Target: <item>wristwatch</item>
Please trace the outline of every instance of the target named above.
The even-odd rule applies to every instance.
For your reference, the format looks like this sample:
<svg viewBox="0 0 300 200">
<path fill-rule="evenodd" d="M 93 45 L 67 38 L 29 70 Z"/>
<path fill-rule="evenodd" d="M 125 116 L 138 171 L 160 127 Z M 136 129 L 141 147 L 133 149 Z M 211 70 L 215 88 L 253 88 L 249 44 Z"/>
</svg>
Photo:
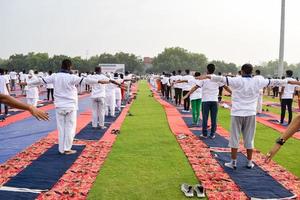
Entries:
<svg viewBox="0 0 300 200">
<path fill-rule="evenodd" d="M 279 137 L 276 141 L 276 143 L 282 146 L 286 141 L 284 139 L 280 138 Z"/>
</svg>

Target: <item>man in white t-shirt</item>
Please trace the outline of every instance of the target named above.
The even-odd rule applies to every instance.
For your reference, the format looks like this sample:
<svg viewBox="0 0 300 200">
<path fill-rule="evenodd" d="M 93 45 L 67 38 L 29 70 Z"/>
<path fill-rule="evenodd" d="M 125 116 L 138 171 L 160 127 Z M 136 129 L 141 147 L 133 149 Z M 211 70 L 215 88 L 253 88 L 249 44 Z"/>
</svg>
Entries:
<svg viewBox="0 0 300 200">
<path fill-rule="evenodd" d="M 99 123 L 99 127 L 102 129 L 104 129 L 106 128 L 104 122 L 105 124 L 105 106 L 106 88 L 105 90 L 106 86 L 105 84 L 100 84 L 96 83 L 91 85 L 92 89 L 91 97 L 92 103 L 92 126 L 93 128 L 97 128 Z M 109 81 L 109 77 L 108 79 L 105 75 L 101 74 L 101 68 L 99 67 L 95 67 L 95 75 L 90 76 L 90 78 L 91 78 L 104 81 Z"/>
<path fill-rule="evenodd" d="M 182 84 L 180 83 L 174 83 L 173 88 L 174 86 L 175 96 L 175 103 L 177 106 L 181 105 L 182 91 Z M 175 82 L 177 81 L 181 81 L 182 79 L 181 70 L 179 70 L 178 69 L 177 74 L 175 77 Z"/>
<path fill-rule="evenodd" d="M 190 108 L 190 100 L 189 95 L 187 95 L 192 88 L 192 84 L 189 81 L 193 80 L 195 78 L 191 75 L 190 74 L 190 70 L 189 69 L 185 70 L 185 72 L 187 74 L 182 77 L 182 81 L 187 81 L 183 83 L 181 83 L 182 85 L 182 90 L 183 96 L 186 96 L 186 98 L 184 98 L 184 107 L 183 112 L 189 112 Z"/>
<path fill-rule="evenodd" d="M 225 164 L 225 166 L 233 169 L 237 169 L 237 154 L 239 146 L 239 136 L 241 132 L 243 136 L 244 145 L 247 150 L 247 156 L 248 160 L 247 167 L 250 169 L 254 167 L 254 162 L 253 164 L 252 159 L 254 144 L 254 139 L 256 127 L 256 114 L 257 102 L 259 95 L 260 90 L 265 87 L 277 85 L 281 85 L 287 83 L 287 80 L 267 79 L 262 79 L 252 78 L 252 74 L 253 66 L 250 64 L 243 64 L 241 71 L 241 76 L 239 77 L 210 76 L 205 76 L 213 82 L 225 84 L 232 89 L 232 94 L 231 122 L 231 131 L 229 142 L 229 146 L 231 149 L 231 161 Z"/>
<path fill-rule="evenodd" d="M 5 77 L 4 70 L 2 69 L 0 69 L 0 94 L 7 95 L 9 95 L 9 81 L 6 76 Z M 6 104 L 2 104 L 4 105 L 4 119 L 8 114 L 8 106 Z M 0 115 L 2 111 L 2 105 L 0 102 Z"/>
<path fill-rule="evenodd" d="M 17 71 L 16 73 L 14 69 L 11 69 L 13 70 L 9 73 L 11 84 L 11 90 L 14 91 L 15 91 L 16 87 L 15 86 L 17 78 Z"/>
<path fill-rule="evenodd" d="M 21 83 L 26 81 L 28 75 L 27 75 L 25 70 L 21 71 L 23 72 L 20 72 L 19 76 L 20 80 L 20 84 Z M 24 85 L 20 85 L 22 93 L 20 94 L 25 95 L 25 86 Z"/>
<path fill-rule="evenodd" d="M 259 94 L 257 105 L 257 114 L 258 114 L 262 113 L 263 101 L 263 89 L 264 88 L 260 89 Z M 265 78 L 261 75 L 259 74 L 261 74 L 260 70 L 256 70 L 255 73 L 256 75 L 253 77 L 256 79 L 263 79 Z"/>
<path fill-rule="evenodd" d="M 286 107 L 288 110 L 288 124 L 290 124 L 292 120 L 293 114 L 292 110 L 292 106 L 295 90 L 295 89 L 297 86 L 289 84 L 285 84 L 281 89 L 280 95 L 281 103 L 281 115 L 280 124 L 284 124 L 284 120 L 286 111 Z M 286 79 L 284 80 L 291 81 L 296 81 L 296 80 L 292 78 L 293 75 L 293 71 L 291 70 L 287 70 L 286 73 Z"/>
<path fill-rule="evenodd" d="M 197 88 L 202 88 L 202 135 L 201 133 L 200 137 L 207 138 L 208 136 L 208 117 L 210 114 L 211 120 L 211 127 L 210 138 L 214 140 L 217 127 L 217 121 L 218 105 L 218 101 L 219 87 L 221 87 L 225 85 L 222 83 L 217 83 L 210 80 L 199 80 L 196 85 L 191 91 L 190 93 L 194 92 Z M 215 70 L 215 65 L 213 64 L 208 64 L 207 67 L 207 75 L 209 75 L 213 76 L 213 74 Z"/>
</svg>

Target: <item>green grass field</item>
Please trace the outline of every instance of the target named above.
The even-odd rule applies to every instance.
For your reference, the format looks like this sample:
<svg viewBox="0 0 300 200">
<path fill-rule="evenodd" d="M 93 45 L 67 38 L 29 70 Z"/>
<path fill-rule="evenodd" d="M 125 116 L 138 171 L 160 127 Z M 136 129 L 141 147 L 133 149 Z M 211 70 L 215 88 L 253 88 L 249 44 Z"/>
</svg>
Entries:
<svg viewBox="0 0 300 200">
<path fill-rule="evenodd" d="M 184 154 L 170 130 L 168 124 L 165 113 L 161 105 L 149 96 L 150 93 L 146 82 L 140 82 L 138 97 L 130 109 L 134 116 L 127 117 L 121 129 L 121 133 L 118 137 L 109 156 L 105 162 L 89 195 L 88 199 L 131 200 L 141 200 L 145 199 L 154 200 L 162 200 L 168 199 L 172 200 L 181 199 L 186 199 L 180 190 L 179 184 L 184 183 L 195 184 L 198 182 L 190 165 Z"/>
</svg>

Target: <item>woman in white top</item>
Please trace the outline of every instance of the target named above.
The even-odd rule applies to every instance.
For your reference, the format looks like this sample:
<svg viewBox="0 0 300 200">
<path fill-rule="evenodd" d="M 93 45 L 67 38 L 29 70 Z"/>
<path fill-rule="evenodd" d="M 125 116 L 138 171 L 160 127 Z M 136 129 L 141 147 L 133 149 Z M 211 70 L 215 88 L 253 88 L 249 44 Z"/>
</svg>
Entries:
<svg viewBox="0 0 300 200">
<path fill-rule="evenodd" d="M 31 105 L 35 107 L 37 106 L 38 101 L 39 97 L 39 93 L 38 86 L 28 86 L 26 92 L 26 96 L 27 104 Z M 30 69 L 28 76 L 26 78 L 26 82 L 29 82 L 38 80 L 38 78 L 32 69 L 31 71 Z"/>
</svg>

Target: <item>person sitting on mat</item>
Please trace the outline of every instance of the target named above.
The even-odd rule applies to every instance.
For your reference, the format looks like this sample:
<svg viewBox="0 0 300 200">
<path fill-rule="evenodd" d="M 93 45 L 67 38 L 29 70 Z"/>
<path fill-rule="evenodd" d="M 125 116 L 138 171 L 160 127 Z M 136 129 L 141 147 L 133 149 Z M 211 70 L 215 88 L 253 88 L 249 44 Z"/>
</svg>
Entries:
<svg viewBox="0 0 300 200">
<path fill-rule="evenodd" d="M 31 114 L 33 116 L 39 120 L 45 120 L 43 121 L 49 120 L 49 118 L 48 113 L 45 112 L 36 108 L 35 107 L 24 103 L 19 101 L 12 97 L 8 95 L 0 94 L 0 103 L 2 103 L 14 108 L 20 109 L 22 110 L 29 111 Z"/>
<path fill-rule="evenodd" d="M 230 133 L 229 146 L 231 149 L 231 161 L 225 164 L 225 166 L 233 169 L 237 169 L 237 154 L 239 146 L 239 136 L 242 132 L 244 142 L 244 146 L 247 150 L 247 159 L 248 157 L 247 168 L 252 169 L 254 166 L 254 162 L 253 164 L 252 159 L 254 144 L 254 139 L 256 127 L 256 111 L 259 92 L 262 88 L 275 85 L 283 85 L 287 83 L 287 80 L 267 79 L 257 79 L 252 77 L 253 66 L 250 64 L 244 64 L 241 69 L 241 77 L 231 77 L 219 76 L 207 75 L 203 77 L 209 79 L 213 82 L 225 84 L 232 89 L 232 94 L 231 122 L 231 129 Z"/>
<path fill-rule="evenodd" d="M 52 83 L 54 86 L 54 103 L 56 110 L 56 115 L 57 127 L 59 135 L 58 142 L 59 153 L 64 154 L 73 154 L 77 152 L 71 149 L 73 144 L 73 140 L 75 135 L 77 121 L 78 97 L 76 85 L 79 85 L 84 82 L 88 84 L 95 84 L 97 83 L 102 84 L 106 84 L 110 82 L 114 82 L 116 85 L 115 81 L 104 81 L 99 80 L 90 78 L 81 78 L 73 74 L 71 74 L 72 64 L 71 60 L 67 59 L 62 61 L 61 70 L 59 73 L 52 74 L 51 76 L 43 78 L 39 78 L 38 80 L 31 82 L 25 83 L 23 84 L 34 85 L 47 84 Z"/>
<path fill-rule="evenodd" d="M 272 159 L 277 153 L 289 138 L 293 136 L 300 128 L 300 115 L 297 115 L 292 121 L 285 132 L 282 135 L 282 136 L 277 139 L 276 138 L 275 144 L 271 150 L 267 153 L 267 156 L 265 160 L 266 163 L 269 163 Z"/>
</svg>

